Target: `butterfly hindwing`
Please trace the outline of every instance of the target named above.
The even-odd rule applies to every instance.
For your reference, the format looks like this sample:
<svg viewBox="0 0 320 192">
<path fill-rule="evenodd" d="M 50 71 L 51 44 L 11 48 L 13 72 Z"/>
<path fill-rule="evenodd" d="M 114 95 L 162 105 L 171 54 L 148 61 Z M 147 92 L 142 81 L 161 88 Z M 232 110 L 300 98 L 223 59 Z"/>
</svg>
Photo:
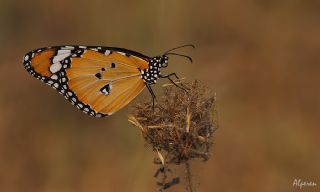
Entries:
<svg viewBox="0 0 320 192">
<path fill-rule="evenodd" d="M 65 96 L 72 104 L 86 113 L 96 117 L 100 117 L 112 114 L 122 108 L 138 95 L 144 89 L 145 84 L 141 77 L 140 71 L 148 68 L 148 57 L 136 52 L 120 48 L 89 46 L 58 46 L 39 49 L 32 51 L 25 55 L 24 60 L 24 65 L 29 73 L 48 84 Z"/>
</svg>

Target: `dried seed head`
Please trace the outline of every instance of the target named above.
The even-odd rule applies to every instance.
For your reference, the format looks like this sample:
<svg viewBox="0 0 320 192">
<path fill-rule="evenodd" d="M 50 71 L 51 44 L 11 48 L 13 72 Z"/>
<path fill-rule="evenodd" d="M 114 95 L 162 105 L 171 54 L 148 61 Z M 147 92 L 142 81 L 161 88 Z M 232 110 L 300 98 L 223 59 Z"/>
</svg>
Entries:
<svg viewBox="0 0 320 192">
<path fill-rule="evenodd" d="M 183 85 L 187 87 L 188 91 L 182 89 L 174 86 L 168 86 L 164 88 L 164 95 L 159 99 L 153 109 L 151 101 L 137 103 L 134 107 L 133 115 L 129 115 L 129 121 L 139 128 L 145 141 L 149 145 L 163 158 L 159 162 L 168 164 L 172 163 L 179 164 L 195 158 L 200 158 L 204 160 L 208 159 L 209 150 L 213 142 L 212 140 L 213 134 L 217 127 L 215 107 L 215 97 L 207 88 L 198 81 L 191 82 Z"/>
</svg>

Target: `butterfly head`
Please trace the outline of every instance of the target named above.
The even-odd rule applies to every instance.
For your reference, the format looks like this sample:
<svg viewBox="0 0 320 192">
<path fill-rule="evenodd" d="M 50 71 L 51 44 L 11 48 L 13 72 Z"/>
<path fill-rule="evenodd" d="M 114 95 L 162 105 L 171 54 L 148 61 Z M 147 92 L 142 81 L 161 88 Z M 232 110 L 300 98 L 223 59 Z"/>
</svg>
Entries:
<svg viewBox="0 0 320 192">
<path fill-rule="evenodd" d="M 145 83 L 150 84 L 155 84 L 158 78 L 162 77 L 163 79 L 164 75 L 161 75 L 160 69 L 162 68 L 166 68 L 168 65 L 168 63 L 169 55 L 180 56 L 184 57 L 188 59 L 192 62 L 192 60 L 189 56 L 173 52 L 171 51 L 184 47 L 195 47 L 192 45 L 184 45 L 169 50 L 164 53 L 163 54 L 158 56 L 152 57 L 149 60 L 149 67 L 146 69 L 139 71 L 141 72 L 141 76 Z"/>
<path fill-rule="evenodd" d="M 167 51 L 161 55 L 154 57 L 151 58 L 149 62 L 149 64 L 154 66 L 155 67 L 160 68 L 164 68 L 168 66 L 168 59 L 169 59 L 168 55 L 171 55 L 180 56 L 184 57 L 188 59 L 192 62 L 192 60 L 189 56 L 173 52 L 172 51 L 185 47 L 193 47 L 194 49 L 194 45 L 188 44 L 187 45 L 183 45 L 178 47 L 176 47 Z"/>
<path fill-rule="evenodd" d="M 168 58 L 169 60 L 168 56 L 164 55 L 159 55 L 161 56 L 157 56 L 150 59 L 150 64 L 154 66 L 155 67 L 160 68 L 164 68 L 168 66 Z"/>
</svg>

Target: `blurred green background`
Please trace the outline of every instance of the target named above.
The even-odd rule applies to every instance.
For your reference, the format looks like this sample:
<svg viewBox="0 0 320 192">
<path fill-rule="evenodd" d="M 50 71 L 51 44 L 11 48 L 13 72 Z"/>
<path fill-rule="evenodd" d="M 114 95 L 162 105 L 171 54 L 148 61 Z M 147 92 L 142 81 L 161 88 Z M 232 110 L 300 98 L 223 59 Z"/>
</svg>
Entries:
<svg viewBox="0 0 320 192">
<path fill-rule="evenodd" d="M 320 115 L 320 21 L 320 1 L 312 0 L 230 0 L 226 1 L 156 0 L 112 1 L 100 0 L 80 1 L 61 0 L 49 1 L 35 0 L 30 1 L 0 0 L 0 7 L 0 150 L 0 191 L 7 192 L 87 192 L 123 191 L 138 192 L 155 191 L 155 181 L 153 175 L 156 169 L 152 162 L 154 155 L 151 149 L 146 147 L 137 130 L 126 121 L 130 106 L 108 118 L 98 119 L 87 116 L 72 106 L 54 90 L 29 75 L 22 66 L 22 56 L 31 49 L 53 45 L 75 44 L 115 46 L 135 50 L 151 56 L 162 53 L 166 50 L 187 43 L 194 43 L 197 49 L 181 51 L 193 57 L 194 63 L 190 64 L 182 58 L 171 58 L 167 72 L 172 71 L 191 80 L 196 79 L 200 80 L 217 92 L 220 128 L 216 133 L 214 149 L 211 159 L 205 163 L 197 163 L 193 167 L 193 172 L 199 185 L 199 191 L 254 192 L 259 191 L 319 191 L 320 155 L 319 151 L 320 141 L 319 119 Z M 294 178 L 317 182 L 318 186 L 300 189 L 292 187 Z M 146 90 L 138 99 L 150 98 Z M 170 191 L 182 191 L 183 187 L 173 187 Z M 158 84 L 157 94 L 162 95 Z"/>
</svg>

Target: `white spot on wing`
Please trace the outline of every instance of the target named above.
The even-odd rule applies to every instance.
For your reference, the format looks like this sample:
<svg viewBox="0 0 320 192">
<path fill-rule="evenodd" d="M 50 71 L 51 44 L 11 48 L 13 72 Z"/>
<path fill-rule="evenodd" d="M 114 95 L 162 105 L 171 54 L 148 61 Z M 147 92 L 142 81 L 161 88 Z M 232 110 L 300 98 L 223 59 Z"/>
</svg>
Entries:
<svg viewBox="0 0 320 192">
<path fill-rule="evenodd" d="M 46 83 L 50 85 L 53 84 L 53 81 L 50 80 Z"/>
<path fill-rule="evenodd" d="M 122 52 L 117 52 L 120 54 L 124 56 L 126 55 L 126 54 Z"/>
<path fill-rule="evenodd" d="M 57 80 L 58 78 L 59 77 L 55 74 L 51 76 L 51 79 Z"/>
<path fill-rule="evenodd" d="M 56 63 L 61 61 L 65 59 L 66 58 L 72 54 L 60 54 L 62 55 L 57 55 L 53 57 L 52 63 Z M 68 51 L 70 50 L 65 50 Z"/>
<path fill-rule="evenodd" d="M 51 73 L 55 73 L 59 71 L 61 69 L 62 65 L 59 63 L 55 63 L 51 65 L 49 69 Z"/>
<path fill-rule="evenodd" d="M 54 83 L 53 87 L 54 86 L 56 88 L 60 87 L 59 86 L 59 84 L 58 83 Z"/>
<path fill-rule="evenodd" d="M 106 89 L 103 89 L 102 92 L 104 95 L 108 95 L 109 94 Z"/>
<path fill-rule="evenodd" d="M 64 54 L 70 54 L 71 52 L 71 50 L 61 49 L 59 51 L 58 49 L 57 55 Z"/>
<path fill-rule="evenodd" d="M 74 49 L 74 46 L 65 46 L 61 48 L 64 49 L 72 49 L 70 50 Z"/>
</svg>

